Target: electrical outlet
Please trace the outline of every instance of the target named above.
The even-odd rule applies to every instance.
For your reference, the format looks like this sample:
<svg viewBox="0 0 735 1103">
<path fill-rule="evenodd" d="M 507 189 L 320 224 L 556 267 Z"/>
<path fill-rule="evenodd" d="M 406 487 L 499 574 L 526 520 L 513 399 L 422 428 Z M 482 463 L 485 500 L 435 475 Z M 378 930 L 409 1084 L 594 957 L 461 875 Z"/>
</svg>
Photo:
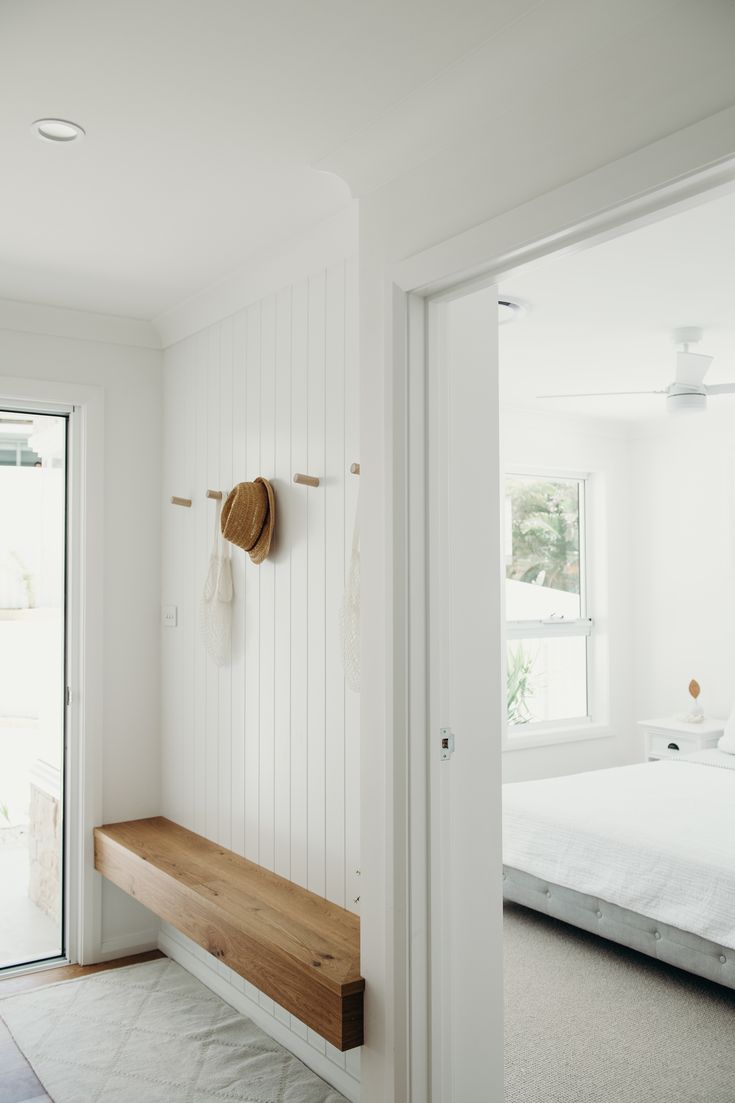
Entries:
<svg viewBox="0 0 735 1103">
<path fill-rule="evenodd" d="M 162 623 L 163 627 L 175 628 L 177 625 L 177 605 L 166 605 L 162 607 Z"/>
</svg>

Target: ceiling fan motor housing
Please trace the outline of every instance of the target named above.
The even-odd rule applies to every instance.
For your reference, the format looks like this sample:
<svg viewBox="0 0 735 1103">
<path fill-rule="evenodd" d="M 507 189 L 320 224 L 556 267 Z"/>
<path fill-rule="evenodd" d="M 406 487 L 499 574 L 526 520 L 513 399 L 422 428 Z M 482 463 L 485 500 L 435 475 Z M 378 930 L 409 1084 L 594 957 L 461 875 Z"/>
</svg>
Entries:
<svg viewBox="0 0 735 1103">
<path fill-rule="evenodd" d="M 666 400 L 667 412 L 677 414 L 703 412 L 707 407 L 707 395 L 703 388 L 695 388 L 690 386 L 674 383 L 668 388 Z"/>
</svg>

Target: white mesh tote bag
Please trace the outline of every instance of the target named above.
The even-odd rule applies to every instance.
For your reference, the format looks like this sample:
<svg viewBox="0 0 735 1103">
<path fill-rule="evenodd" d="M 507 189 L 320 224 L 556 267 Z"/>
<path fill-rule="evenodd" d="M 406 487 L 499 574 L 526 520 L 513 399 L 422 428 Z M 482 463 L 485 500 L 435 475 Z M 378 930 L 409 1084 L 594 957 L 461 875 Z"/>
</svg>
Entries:
<svg viewBox="0 0 735 1103">
<path fill-rule="evenodd" d="M 221 536 L 220 525 L 221 499 L 216 504 L 214 526 L 214 535 L 207 576 L 200 601 L 200 631 L 205 648 L 217 665 L 222 666 L 229 662 L 231 650 L 231 632 L 233 589 L 231 563 L 228 546 Z"/>
<path fill-rule="evenodd" d="M 355 692 L 360 692 L 360 554 L 359 531 L 359 499 L 358 497 L 355 519 L 351 554 L 341 614 L 341 624 L 346 685 Z"/>
</svg>

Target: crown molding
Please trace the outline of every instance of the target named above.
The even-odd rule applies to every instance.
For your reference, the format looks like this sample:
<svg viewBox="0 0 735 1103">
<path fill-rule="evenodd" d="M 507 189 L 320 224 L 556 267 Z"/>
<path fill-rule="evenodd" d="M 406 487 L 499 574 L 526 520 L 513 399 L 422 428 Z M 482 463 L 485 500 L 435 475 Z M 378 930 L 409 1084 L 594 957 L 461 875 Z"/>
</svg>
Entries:
<svg viewBox="0 0 735 1103">
<path fill-rule="evenodd" d="M 358 240 L 357 202 L 351 199 L 346 206 L 330 217 L 315 224 L 304 233 L 268 255 L 257 258 L 225 279 L 205 288 L 154 318 L 152 322 L 161 347 L 166 348 L 234 314 L 255 302 L 309 276 L 316 271 L 355 254 Z"/>
<path fill-rule="evenodd" d="M 27 302 L 0 299 L 0 330 L 12 331 L 43 336 L 153 349 L 161 349 L 158 333 L 149 321 L 82 311 Z"/>
</svg>

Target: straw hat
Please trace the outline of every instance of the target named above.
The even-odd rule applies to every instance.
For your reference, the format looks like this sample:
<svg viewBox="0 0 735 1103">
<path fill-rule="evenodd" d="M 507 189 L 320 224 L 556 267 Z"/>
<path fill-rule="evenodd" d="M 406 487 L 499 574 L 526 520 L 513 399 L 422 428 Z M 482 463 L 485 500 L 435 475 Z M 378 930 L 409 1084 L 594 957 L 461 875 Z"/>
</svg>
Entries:
<svg viewBox="0 0 735 1103">
<path fill-rule="evenodd" d="M 259 477 L 253 482 L 241 482 L 231 490 L 222 508 L 221 519 L 221 532 L 226 539 L 247 551 L 254 563 L 259 564 L 269 555 L 275 526 L 275 495 L 271 485 L 265 478 Z"/>
</svg>

